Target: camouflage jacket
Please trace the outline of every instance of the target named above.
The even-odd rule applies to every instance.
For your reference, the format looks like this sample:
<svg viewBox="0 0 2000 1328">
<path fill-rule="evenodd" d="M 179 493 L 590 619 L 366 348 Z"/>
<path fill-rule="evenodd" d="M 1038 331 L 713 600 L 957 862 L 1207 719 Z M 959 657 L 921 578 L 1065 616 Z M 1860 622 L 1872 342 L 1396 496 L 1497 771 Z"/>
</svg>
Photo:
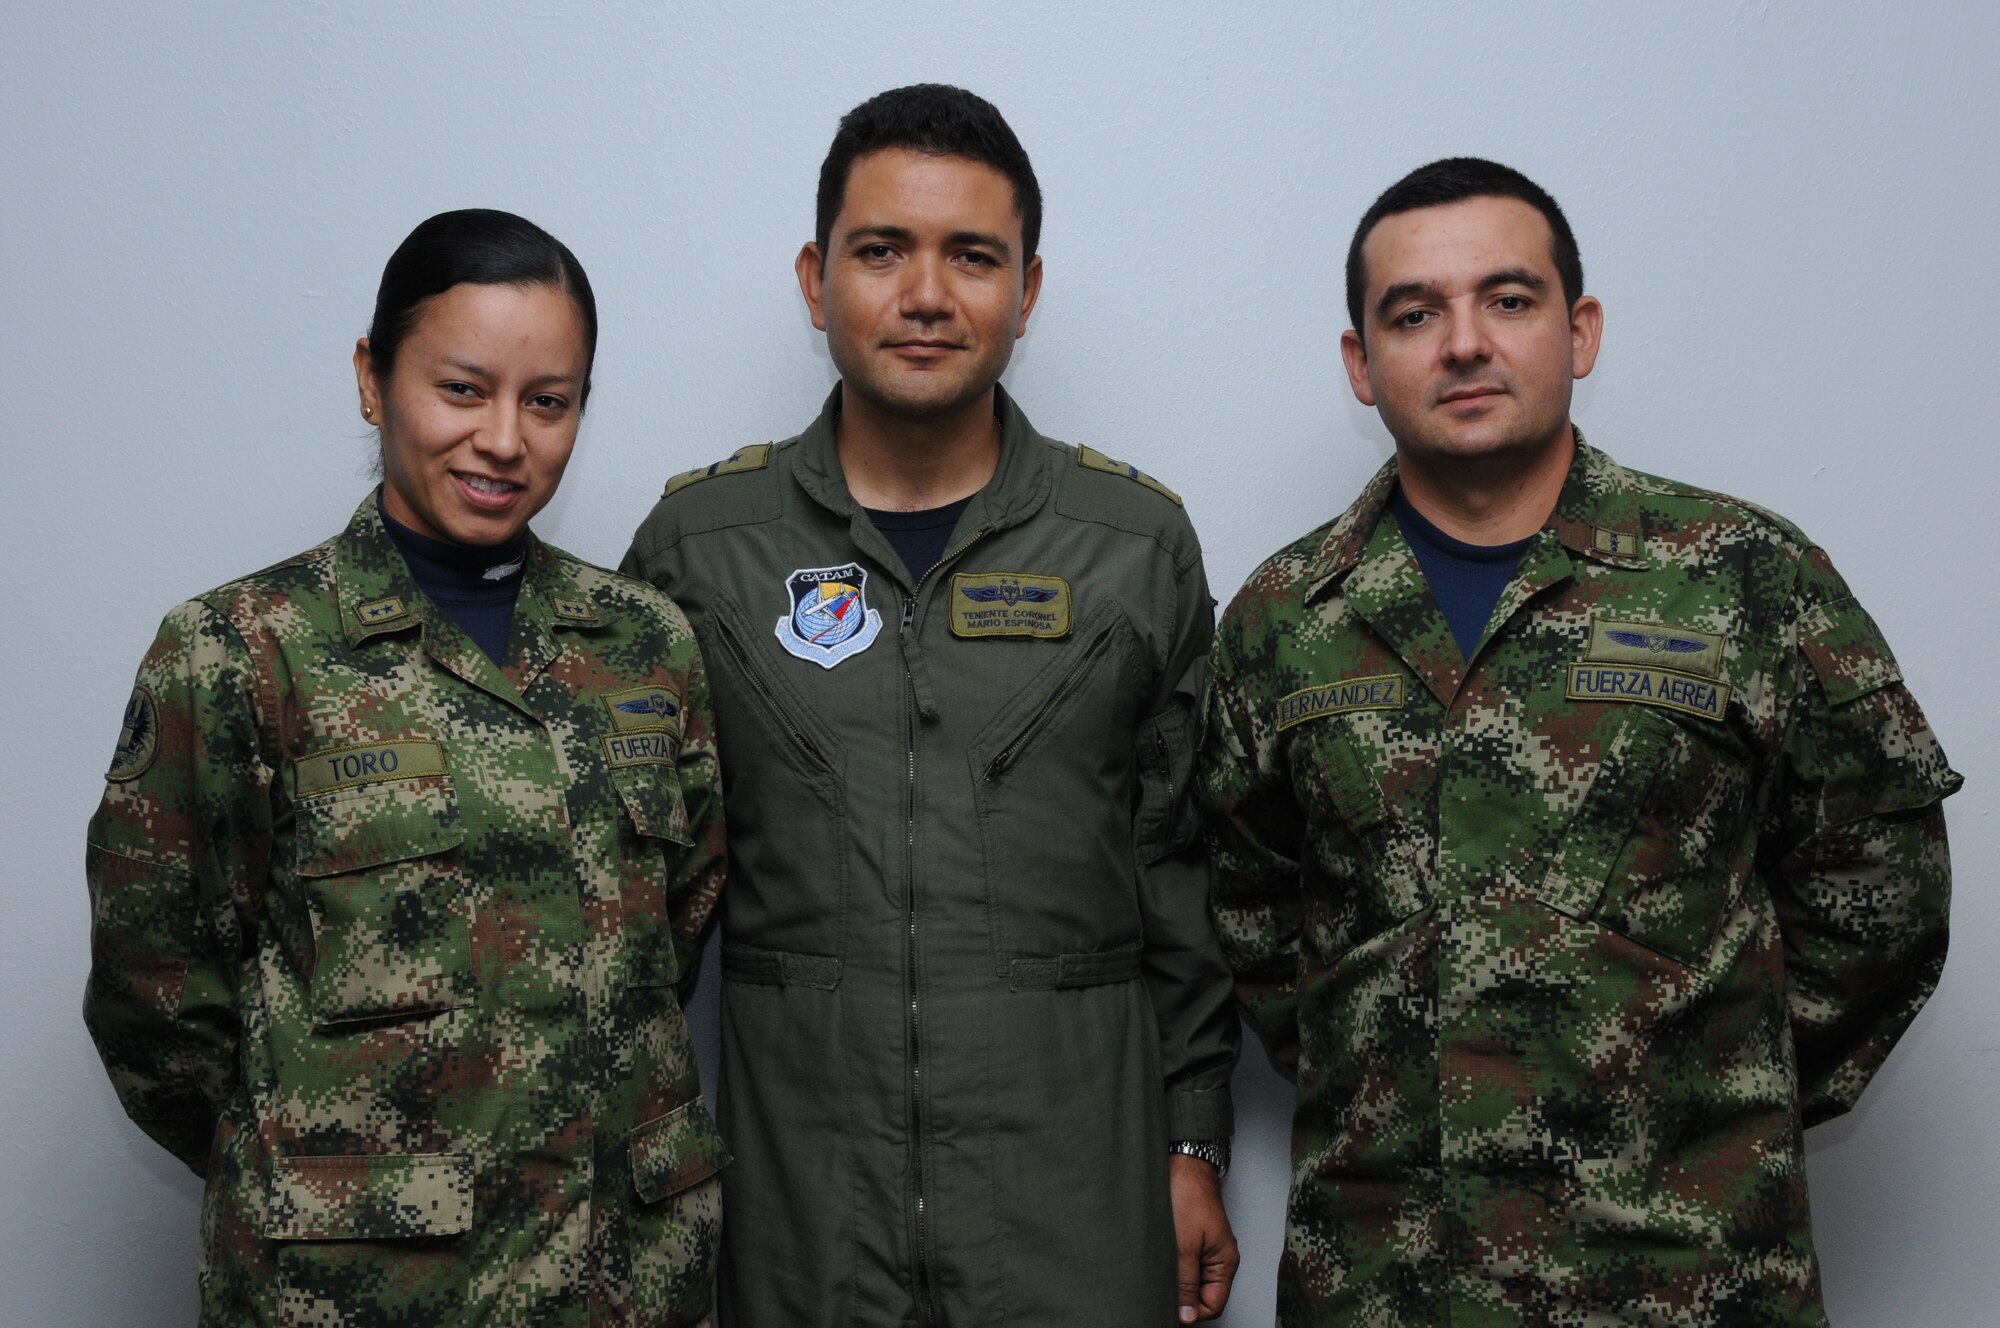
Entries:
<svg viewBox="0 0 2000 1328">
<path fill-rule="evenodd" d="M 1245 1007 L 1297 1087 L 1293 1177 L 1279 1296 L 1284 1325 L 1803 1325 L 1824 1323 L 1809 1224 L 1801 1129 L 1848 1109 L 1935 985 L 1945 953 L 1949 873 L 1941 799 L 1959 786 L 1886 645 L 1822 552 L 1785 521 L 1730 498 L 1630 472 L 1581 443 L 1554 515 L 1529 546 L 1468 664 L 1386 506 L 1397 475 L 1392 461 L 1344 515 L 1263 563 L 1228 609 L 1219 632 L 1199 786 L 1219 873 L 1211 907 Z"/>
<path fill-rule="evenodd" d="M 202 1325 L 682 1325 L 703 1319 L 719 1222 L 720 1141 L 703 1105 L 679 1000 L 723 874 L 722 818 L 706 678 L 686 620 L 658 591 L 532 542 L 504 667 L 497 666 L 419 592 L 368 498 L 343 534 L 300 556 L 185 603 L 170 613 L 141 668 L 88 845 L 93 954 L 84 1015 L 125 1109 L 146 1132 L 206 1178 L 201 1245 Z"/>
<path fill-rule="evenodd" d="M 1173 1227 L 1167 1189 L 1167 1140 L 1227 1136 L 1236 1029 L 1228 973 L 1206 916 L 1207 880 L 1189 794 L 1197 704 L 1214 617 L 1196 539 L 1177 499 L 1126 466 L 1040 436 L 1002 393 L 1002 454 L 994 479 L 971 500 L 938 565 L 910 571 L 847 491 L 834 441 L 834 401 L 801 437 L 672 479 L 625 561 L 684 605 L 711 662 L 728 799 L 732 879 L 724 921 L 721 1122 L 738 1160 L 723 1176 L 730 1219 L 719 1289 L 723 1320 L 751 1328 L 918 1323 L 1153 1328 L 1174 1321 Z"/>
</svg>

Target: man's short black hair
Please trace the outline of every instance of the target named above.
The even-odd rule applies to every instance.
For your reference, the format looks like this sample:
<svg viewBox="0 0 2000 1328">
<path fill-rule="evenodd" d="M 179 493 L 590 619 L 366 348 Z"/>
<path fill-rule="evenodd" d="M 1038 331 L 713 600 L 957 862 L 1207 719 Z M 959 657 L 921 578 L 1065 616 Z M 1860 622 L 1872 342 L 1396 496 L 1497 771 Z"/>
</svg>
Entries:
<svg viewBox="0 0 2000 1328">
<path fill-rule="evenodd" d="M 981 97 L 958 87 L 935 83 L 913 85 L 882 92 L 855 107 L 843 117 L 821 168 L 818 188 L 815 237 L 824 260 L 834 220 L 839 213 L 854 160 L 881 150 L 901 148 L 933 155 L 964 158 L 990 166 L 1010 180 L 1023 232 L 1023 264 L 1037 252 L 1042 210 L 1040 188 L 1026 152 L 996 107 Z"/>
<path fill-rule="evenodd" d="M 1583 270 L 1574 234 L 1556 201 L 1542 188 L 1516 170 L 1483 158 L 1459 157 L 1438 160 L 1417 168 L 1384 191 L 1362 217 L 1352 237 L 1346 264 L 1347 305 L 1353 331 L 1365 338 L 1364 313 L 1367 279 L 1361 251 L 1366 237 L 1384 217 L 1484 196 L 1514 198 L 1534 206 L 1548 222 L 1551 232 L 1551 257 L 1562 284 L 1566 305 L 1573 306 L 1584 292 Z"/>
</svg>

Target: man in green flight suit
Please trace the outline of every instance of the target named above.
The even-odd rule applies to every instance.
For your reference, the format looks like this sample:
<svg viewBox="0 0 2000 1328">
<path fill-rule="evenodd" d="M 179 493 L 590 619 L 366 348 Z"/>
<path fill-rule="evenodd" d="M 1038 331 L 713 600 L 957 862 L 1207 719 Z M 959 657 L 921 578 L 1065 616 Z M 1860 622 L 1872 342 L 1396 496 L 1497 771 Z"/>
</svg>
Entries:
<svg viewBox="0 0 2000 1328">
<path fill-rule="evenodd" d="M 1959 786 L 1886 646 L 1821 549 L 1783 519 L 1732 498 L 1627 470 L 1587 444 L 1569 421 L 1572 382 L 1592 370 L 1603 322 L 1560 208 L 1533 182 L 1492 162 L 1454 158 L 1421 168 L 1387 191 L 1363 217 L 1350 248 L 1344 358 L 1356 397 L 1380 410 L 1397 453 L 1344 514 L 1265 561 L 1226 612 L 1217 636 L 1199 782 L 1217 873 L 1212 910 L 1245 1007 L 1298 1090 L 1280 1322 L 1305 1325 L 1824 1324 L 1807 1204 L 1802 1129 L 1848 1110 L 1935 985 L 1945 953 L 1949 874 L 1941 800 Z"/>
<path fill-rule="evenodd" d="M 795 262 L 802 292 L 842 379 L 804 434 L 676 477 L 638 532 L 623 568 L 669 591 L 694 622 L 712 670 L 733 872 L 723 934 L 722 1130 L 732 1150 L 719 1303 L 725 1324 L 1018 1324 L 1145 1328 L 1219 1314 L 1237 1261 L 1218 1186 L 1231 1127 L 1228 1080 L 1236 1046 L 1229 977 L 1206 914 L 1207 872 L 1190 803 L 1191 759 L 1213 612 L 1197 543 L 1177 496 L 1131 467 L 1041 436 L 997 383 L 1041 289 L 1040 193 L 1026 155 L 996 109 L 963 90 L 926 84 L 880 94 L 845 116 L 821 172 L 816 235 Z"/>
</svg>

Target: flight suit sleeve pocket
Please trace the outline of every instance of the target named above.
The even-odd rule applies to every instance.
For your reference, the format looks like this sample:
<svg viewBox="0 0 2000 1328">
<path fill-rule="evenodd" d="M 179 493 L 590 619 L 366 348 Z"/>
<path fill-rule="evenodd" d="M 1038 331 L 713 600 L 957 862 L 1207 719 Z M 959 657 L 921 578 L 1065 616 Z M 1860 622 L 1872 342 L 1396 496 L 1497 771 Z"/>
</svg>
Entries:
<svg viewBox="0 0 2000 1328">
<path fill-rule="evenodd" d="M 697 1098 L 665 1115 L 634 1128 L 629 1139 L 631 1165 L 635 1187 L 642 1201 L 650 1203 L 665 1199 L 718 1173 L 731 1159 L 720 1134 L 702 1099 Z"/>
<path fill-rule="evenodd" d="M 473 992 L 467 899 L 457 850 L 464 836 L 449 779 L 429 778 L 352 789 L 300 802 L 295 809 L 294 865 L 310 915 L 312 941 L 309 982 L 312 1019 L 322 1027 L 350 1021 L 427 1014 L 471 1003 Z"/>
<path fill-rule="evenodd" d="M 1135 821 L 1135 846 L 1140 865 L 1148 865 L 1189 845 L 1199 830 L 1190 797 L 1194 742 L 1194 718 L 1188 710 L 1178 704 L 1140 726 L 1137 757 L 1141 798 Z"/>
<path fill-rule="evenodd" d="M 473 1170 L 471 1155 L 460 1153 L 431 1154 L 282 1157 L 275 1159 L 263 1232 L 270 1239 L 293 1241 L 371 1241 L 460 1234 L 471 1229 Z"/>
</svg>

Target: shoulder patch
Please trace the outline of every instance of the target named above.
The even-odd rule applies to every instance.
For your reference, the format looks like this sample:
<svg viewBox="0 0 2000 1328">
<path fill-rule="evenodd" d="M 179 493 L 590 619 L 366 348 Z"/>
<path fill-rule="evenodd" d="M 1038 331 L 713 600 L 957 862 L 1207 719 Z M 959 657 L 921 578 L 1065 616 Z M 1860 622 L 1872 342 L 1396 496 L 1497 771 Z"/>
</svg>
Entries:
<svg viewBox="0 0 2000 1328">
<path fill-rule="evenodd" d="M 1155 479 L 1127 463 L 1114 460 L 1089 446 L 1078 446 L 1077 451 L 1077 463 L 1084 468 L 1121 476 L 1130 479 L 1163 496 L 1178 506 L 1184 506 L 1183 501 L 1179 495 Z"/>
<path fill-rule="evenodd" d="M 723 460 L 674 475 L 666 482 L 662 497 L 668 497 L 689 486 L 716 476 L 756 471 L 768 466 L 773 447 L 770 442 L 742 447 Z"/>
<path fill-rule="evenodd" d="M 125 782 L 136 778 L 153 764 L 159 748 L 159 717 L 157 701 L 149 688 L 142 684 L 135 686 L 127 704 L 112 762 L 105 776 L 108 781 Z"/>
</svg>

